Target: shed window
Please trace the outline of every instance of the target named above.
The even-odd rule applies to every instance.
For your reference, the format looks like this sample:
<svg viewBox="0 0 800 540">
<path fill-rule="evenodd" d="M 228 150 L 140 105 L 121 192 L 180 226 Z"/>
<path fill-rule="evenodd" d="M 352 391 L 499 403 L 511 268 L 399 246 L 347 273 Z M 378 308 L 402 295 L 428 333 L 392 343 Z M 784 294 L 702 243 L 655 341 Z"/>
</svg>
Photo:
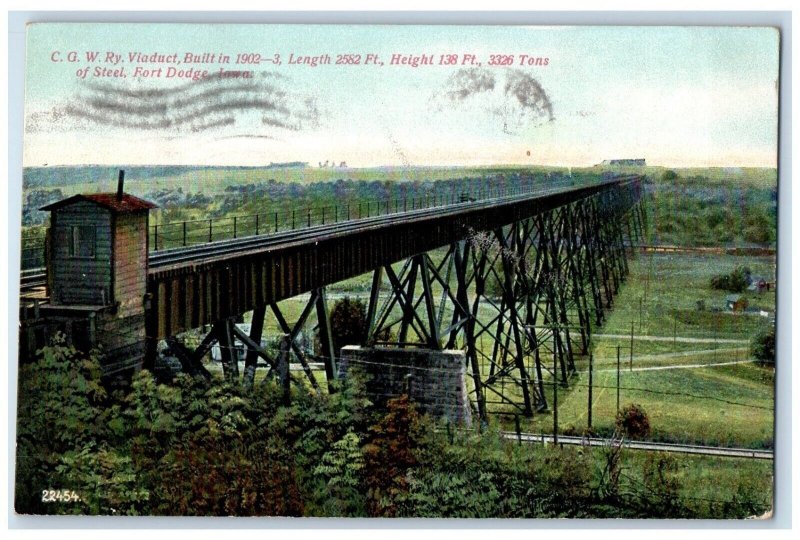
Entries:
<svg viewBox="0 0 800 540">
<path fill-rule="evenodd" d="M 72 226 L 70 230 L 70 257 L 91 258 L 95 257 L 96 232 L 94 226 Z"/>
</svg>

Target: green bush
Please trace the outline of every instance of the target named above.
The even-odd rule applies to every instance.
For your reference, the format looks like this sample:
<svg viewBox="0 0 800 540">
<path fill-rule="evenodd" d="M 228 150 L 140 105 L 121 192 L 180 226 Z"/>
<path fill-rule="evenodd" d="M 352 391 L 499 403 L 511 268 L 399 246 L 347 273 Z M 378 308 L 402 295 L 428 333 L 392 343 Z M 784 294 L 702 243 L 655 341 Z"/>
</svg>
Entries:
<svg viewBox="0 0 800 540">
<path fill-rule="evenodd" d="M 678 174 L 674 171 L 668 169 L 663 172 L 660 178 L 661 182 L 670 182 L 678 178 Z"/>
<path fill-rule="evenodd" d="M 631 438 L 636 439 L 642 439 L 648 437 L 650 433 L 650 422 L 647 414 L 640 404 L 630 404 L 625 406 L 617 413 L 616 420 L 617 429 L 622 433 Z"/>
<path fill-rule="evenodd" d="M 83 449 L 96 448 L 96 442 L 109 438 L 115 426 L 114 417 L 115 410 L 109 406 L 109 397 L 101 382 L 101 367 L 96 357 L 83 357 L 72 346 L 67 346 L 63 335 L 56 335 L 51 346 L 43 348 L 35 362 L 20 366 L 19 379 L 19 398 L 17 420 L 17 460 L 15 490 L 15 507 L 17 512 L 43 514 L 74 512 L 78 508 L 88 511 L 106 509 L 102 502 L 84 493 L 79 493 L 82 499 L 81 503 L 46 503 L 42 501 L 42 489 L 74 489 L 80 487 L 74 484 L 70 465 L 78 455 L 82 455 Z M 107 483 L 115 480 L 105 475 L 109 470 L 98 471 L 97 481 Z"/>
<path fill-rule="evenodd" d="M 330 314 L 331 328 L 334 350 L 337 356 L 345 345 L 363 345 L 367 337 L 366 307 L 363 301 L 345 296 L 336 302 Z"/>
<path fill-rule="evenodd" d="M 775 364 L 775 358 L 776 334 L 775 325 L 770 325 L 758 333 L 751 341 L 751 352 L 755 358 L 764 363 L 771 364 Z"/>
<path fill-rule="evenodd" d="M 322 455 L 321 462 L 314 469 L 314 474 L 320 476 L 325 482 L 325 489 L 319 505 L 325 509 L 325 515 L 333 517 L 347 515 L 366 515 L 363 479 L 363 470 L 365 466 L 364 456 L 360 447 L 360 437 L 354 431 L 350 431 L 333 444 L 330 450 Z"/>
<path fill-rule="evenodd" d="M 723 290 L 738 293 L 744 292 L 749 283 L 751 272 L 748 267 L 738 266 L 728 274 L 720 274 L 712 276 L 710 283 L 711 289 Z"/>
</svg>

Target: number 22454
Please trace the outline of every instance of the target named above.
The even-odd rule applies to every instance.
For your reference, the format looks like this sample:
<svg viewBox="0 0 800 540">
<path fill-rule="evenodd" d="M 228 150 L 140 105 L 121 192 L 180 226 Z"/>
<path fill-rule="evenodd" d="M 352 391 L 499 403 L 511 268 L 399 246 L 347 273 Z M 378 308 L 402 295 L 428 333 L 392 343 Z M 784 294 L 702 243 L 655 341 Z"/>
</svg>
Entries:
<svg viewBox="0 0 800 540">
<path fill-rule="evenodd" d="M 61 502 L 75 502 L 80 501 L 80 496 L 75 491 L 59 489 L 57 490 L 47 489 L 49 490 L 42 490 L 42 502 L 48 503 Z"/>
</svg>

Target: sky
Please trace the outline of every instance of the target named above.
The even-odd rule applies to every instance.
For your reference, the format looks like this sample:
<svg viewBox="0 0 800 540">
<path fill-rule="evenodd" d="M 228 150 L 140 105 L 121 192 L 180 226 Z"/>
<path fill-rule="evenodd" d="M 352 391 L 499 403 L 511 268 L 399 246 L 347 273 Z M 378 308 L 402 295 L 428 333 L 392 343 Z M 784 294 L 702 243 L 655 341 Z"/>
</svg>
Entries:
<svg viewBox="0 0 800 540">
<path fill-rule="evenodd" d="M 776 29 L 752 27 L 585 27 L 91 24 L 31 24 L 27 34 L 24 166 L 96 164 L 261 165 L 273 162 L 346 163 L 349 167 L 523 164 L 587 166 L 606 159 L 645 158 L 649 164 L 678 167 L 699 166 L 775 167 L 777 162 L 779 35 Z M 290 63 L 292 59 L 319 57 L 329 56 L 331 64 Z M 209 72 L 204 79 L 180 78 L 190 69 Z M 423 57 L 433 65 L 409 66 L 410 57 Z M 251 71 L 252 78 L 232 77 L 230 72 Z M 394 54 L 407 62 L 390 65 Z M 220 55 L 229 55 L 230 62 L 220 63 Z M 359 62 L 335 65 L 337 59 Z M 86 53 L 99 54 L 92 62 Z"/>
</svg>

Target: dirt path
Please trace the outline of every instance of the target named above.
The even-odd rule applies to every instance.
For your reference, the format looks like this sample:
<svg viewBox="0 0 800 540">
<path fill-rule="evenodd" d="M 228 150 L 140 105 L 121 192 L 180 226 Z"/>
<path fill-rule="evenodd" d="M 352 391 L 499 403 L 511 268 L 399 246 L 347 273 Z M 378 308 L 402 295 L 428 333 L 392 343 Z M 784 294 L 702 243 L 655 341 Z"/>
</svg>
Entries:
<svg viewBox="0 0 800 540">
<path fill-rule="evenodd" d="M 647 361 L 686 357 L 719 353 L 736 353 L 749 350 L 745 347 L 739 347 L 735 348 L 726 348 L 710 349 L 694 350 L 655 354 L 633 356 L 634 361 L 644 360 Z M 595 356 L 595 361 L 615 361 L 617 356 L 600 357 L 602 356 Z M 630 360 L 627 354 L 622 357 L 627 362 Z"/>
<path fill-rule="evenodd" d="M 711 338 L 703 338 L 660 336 L 650 336 L 634 335 L 634 340 L 651 341 L 677 342 L 686 343 L 718 343 L 741 344 L 749 344 L 748 340 L 739 339 Z M 592 338 L 619 339 L 623 339 L 630 340 L 631 336 L 628 334 L 594 334 Z"/>
<path fill-rule="evenodd" d="M 621 369 L 621 373 L 667 370 L 680 369 L 691 369 L 712 367 L 751 363 L 755 360 L 747 359 L 749 360 L 743 360 L 724 362 L 717 362 L 698 364 L 677 364 L 662 366 L 641 367 L 631 369 L 623 366 Z M 607 372 L 616 372 L 616 368 L 612 369 L 607 369 L 595 369 L 594 373 Z M 580 371 L 577 373 L 588 374 L 588 371 Z"/>
</svg>

